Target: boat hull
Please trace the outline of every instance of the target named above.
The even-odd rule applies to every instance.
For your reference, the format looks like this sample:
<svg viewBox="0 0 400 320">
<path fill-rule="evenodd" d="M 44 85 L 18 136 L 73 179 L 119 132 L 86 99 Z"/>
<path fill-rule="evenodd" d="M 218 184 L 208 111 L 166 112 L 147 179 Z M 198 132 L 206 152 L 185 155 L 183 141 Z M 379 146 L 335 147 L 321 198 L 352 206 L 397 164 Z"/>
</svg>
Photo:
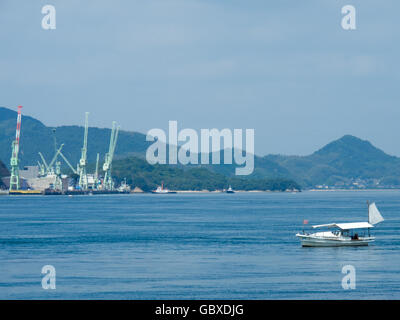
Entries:
<svg viewBox="0 0 400 320">
<path fill-rule="evenodd" d="M 156 194 L 176 194 L 177 192 L 176 191 L 172 191 L 164 192 L 151 191 L 151 193 Z"/>
<path fill-rule="evenodd" d="M 375 241 L 375 238 L 373 237 L 354 239 L 341 238 L 337 239 L 332 239 L 320 238 L 307 235 L 303 235 L 297 234 L 296 236 L 299 238 L 303 247 L 329 247 L 352 246 L 368 246 L 370 243 Z"/>
</svg>

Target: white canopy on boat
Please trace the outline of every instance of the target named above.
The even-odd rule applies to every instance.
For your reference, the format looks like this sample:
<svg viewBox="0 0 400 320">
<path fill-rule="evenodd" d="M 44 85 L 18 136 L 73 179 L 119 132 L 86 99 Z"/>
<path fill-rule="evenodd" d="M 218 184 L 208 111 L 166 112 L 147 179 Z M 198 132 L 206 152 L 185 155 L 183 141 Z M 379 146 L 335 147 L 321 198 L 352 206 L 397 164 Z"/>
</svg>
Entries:
<svg viewBox="0 0 400 320">
<path fill-rule="evenodd" d="M 336 224 L 336 226 L 343 230 L 356 229 L 366 228 L 370 228 L 374 227 L 373 225 L 367 222 L 356 222 L 354 223 L 344 223 Z"/>
<path fill-rule="evenodd" d="M 311 226 L 314 228 L 329 227 L 334 227 L 337 225 L 334 223 L 330 223 L 332 224 L 324 224 Z"/>
<path fill-rule="evenodd" d="M 338 223 L 340 224 L 335 223 L 318 225 L 314 225 L 313 228 L 330 227 L 337 227 L 343 230 L 357 229 L 366 228 L 371 228 L 375 227 L 371 224 L 367 222 L 356 222 L 352 223 Z"/>
</svg>

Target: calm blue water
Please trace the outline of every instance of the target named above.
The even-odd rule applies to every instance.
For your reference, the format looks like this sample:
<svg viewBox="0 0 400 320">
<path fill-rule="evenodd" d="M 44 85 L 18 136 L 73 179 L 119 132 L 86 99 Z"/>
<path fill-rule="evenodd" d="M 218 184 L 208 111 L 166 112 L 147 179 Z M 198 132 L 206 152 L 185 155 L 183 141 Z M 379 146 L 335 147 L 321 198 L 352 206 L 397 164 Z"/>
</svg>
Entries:
<svg viewBox="0 0 400 320">
<path fill-rule="evenodd" d="M 400 234 L 400 191 L 365 191 L 360 192 L 304 192 L 299 194 L 265 193 L 92 196 L 43 196 L 0 197 L 0 299 L 400 299 Z M 366 200 L 375 201 L 386 220 L 374 230 L 378 240 L 370 247 L 338 248 L 302 248 L 294 235 L 301 230 L 303 218 L 314 224 L 366 220 Z M 56 267 L 56 290 L 44 290 L 41 286 L 41 267 L 48 264 Z M 343 265 L 352 264 L 356 269 L 356 290 L 344 290 L 341 285 Z"/>
</svg>

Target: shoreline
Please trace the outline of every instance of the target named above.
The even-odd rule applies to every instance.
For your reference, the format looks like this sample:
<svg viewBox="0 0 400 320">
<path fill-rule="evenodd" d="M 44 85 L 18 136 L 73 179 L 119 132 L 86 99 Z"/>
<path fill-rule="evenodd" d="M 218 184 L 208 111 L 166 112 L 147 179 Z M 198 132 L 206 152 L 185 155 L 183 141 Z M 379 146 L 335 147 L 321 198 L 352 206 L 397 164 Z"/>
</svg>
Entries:
<svg viewBox="0 0 400 320">
<path fill-rule="evenodd" d="M 234 190 L 234 193 L 290 193 L 295 194 L 303 192 L 364 192 L 373 191 L 377 192 L 382 191 L 382 192 L 387 191 L 400 191 L 400 188 L 386 188 L 384 189 L 315 189 L 293 190 L 287 190 L 283 191 L 275 190 L 277 191 L 267 190 Z M 216 190 L 211 191 L 209 190 L 170 190 L 178 194 L 200 194 L 223 193 L 227 193 L 226 191 Z M 153 194 L 150 192 L 131 192 L 125 194 Z M 7 191 L 0 190 L 0 196 L 5 196 L 9 195 Z"/>
<path fill-rule="evenodd" d="M 302 191 L 296 190 L 290 190 L 282 191 L 276 190 L 278 191 L 266 190 L 234 190 L 234 193 L 297 193 Z M 226 191 L 216 190 L 211 191 L 209 190 L 173 190 L 174 192 L 179 193 L 226 193 Z"/>
<path fill-rule="evenodd" d="M 319 192 L 328 192 L 343 191 L 355 192 L 362 191 L 360 192 L 372 191 L 400 191 L 400 188 L 373 188 L 369 189 L 306 189 L 301 191 Z"/>
<path fill-rule="evenodd" d="M 266 190 L 234 190 L 234 193 L 291 193 L 312 192 L 356 192 L 379 191 L 400 191 L 400 188 L 387 188 L 383 189 L 379 188 L 380 189 L 314 189 L 292 190 L 278 191 Z M 226 191 L 214 190 L 215 191 L 205 190 L 173 190 L 174 192 L 183 194 L 186 193 L 226 193 Z M 142 193 L 147 193 L 146 191 Z"/>
</svg>

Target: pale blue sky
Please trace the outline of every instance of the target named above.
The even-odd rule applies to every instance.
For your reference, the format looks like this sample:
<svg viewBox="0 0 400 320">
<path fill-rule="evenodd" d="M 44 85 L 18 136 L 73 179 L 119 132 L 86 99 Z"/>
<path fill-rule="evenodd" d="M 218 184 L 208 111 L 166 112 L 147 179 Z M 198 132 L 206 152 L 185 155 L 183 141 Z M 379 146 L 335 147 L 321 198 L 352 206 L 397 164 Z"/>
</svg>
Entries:
<svg viewBox="0 0 400 320">
<path fill-rule="evenodd" d="M 294 1 L 208 0 L 84 1 L 70 0 L 22 1 L 0 0 L 0 105 L 8 107 L 24 106 L 24 113 L 38 118 L 48 125 L 84 124 L 84 111 L 90 111 L 90 125 L 110 127 L 112 119 L 118 121 L 123 129 L 145 132 L 152 128 L 167 128 L 169 120 L 177 120 L 180 128 L 255 128 L 256 154 L 280 153 L 287 154 L 308 154 L 327 143 L 348 133 L 370 141 L 390 154 L 400 155 L 400 107 L 400 63 L 400 1 L 336 0 Z M 357 8 L 357 31 L 346 31 L 341 28 L 341 7 L 348 3 Z M 55 5 L 57 12 L 57 30 L 46 31 L 41 28 L 41 7 L 46 4 Z"/>
</svg>

